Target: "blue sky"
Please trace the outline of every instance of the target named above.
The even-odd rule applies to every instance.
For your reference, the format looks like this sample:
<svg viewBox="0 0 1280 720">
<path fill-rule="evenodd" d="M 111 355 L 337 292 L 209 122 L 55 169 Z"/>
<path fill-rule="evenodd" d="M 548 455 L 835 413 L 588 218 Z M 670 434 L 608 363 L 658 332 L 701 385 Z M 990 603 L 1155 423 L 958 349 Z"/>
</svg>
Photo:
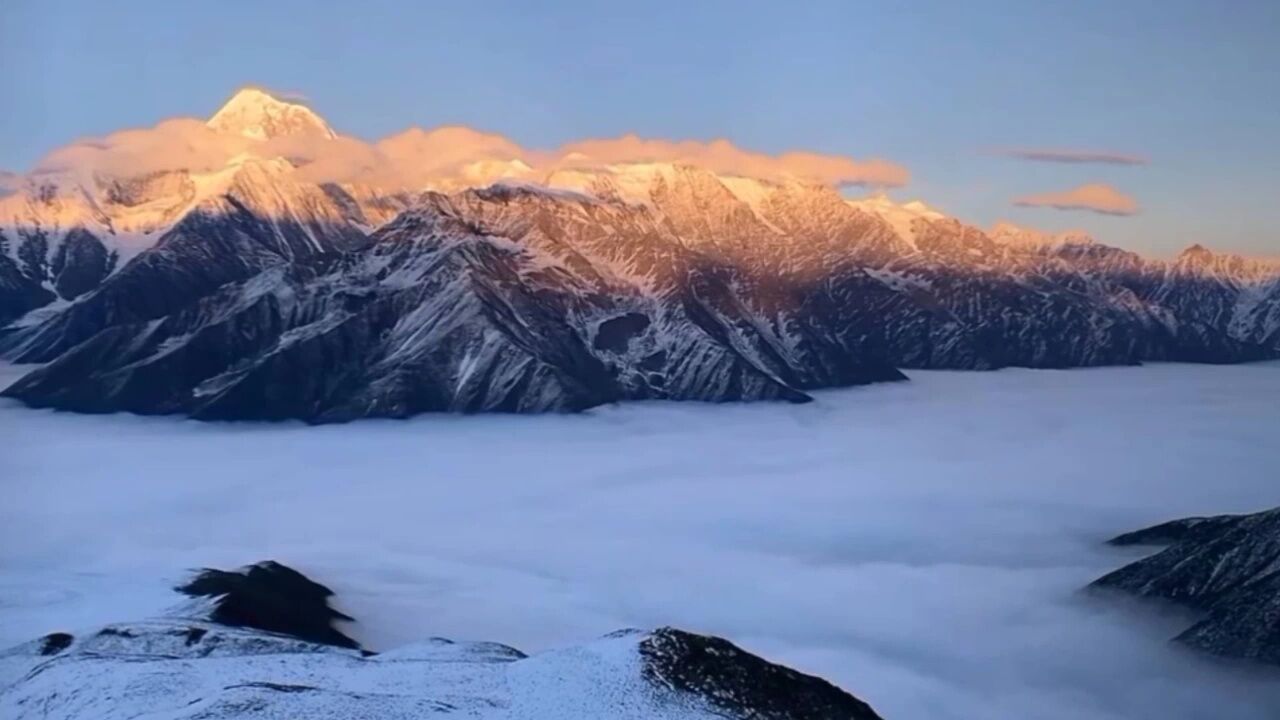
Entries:
<svg viewBox="0 0 1280 720">
<path fill-rule="evenodd" d="M 360 2 L 334 6 L 317 2 L 73 2 L 8 0 L 0 10 L 0 98 L 0 168 L 25 170 L 46 152 L 73 139 L 183 115 L 207 116 L 236 88 L 249 83 L 301 94 L 340 131 L 373 140 L 412 125 L 463 124 L 508 135 L 526 146 L 550 146 L 571 140 L 630 132 L 669 139 L 726 137 L 745 148 L 771 152 L 796 149 L 893 160 L 912 171 L 911 184 L 892 193 L 899 199 L 918 197 L 980 225 L 1003 217 L 1048 229 L 1085 228 L 1107 242 L 1166 256 L 1193 242 L 1257 254 L 1280 255 L 1280 2 L 1193 2 L 780 2 L 523 3 Z M 1105 183 L 1136 199 L 1141 212 L 1127 217 L 1011 205 L 1014 197 L 1065 190 L 1087 183 Z M 1146 165 L 1070 164 L 1016 160 L 989 151 L 1017 147 L 1117 152 L 1149 158 Z"/>
</svg>

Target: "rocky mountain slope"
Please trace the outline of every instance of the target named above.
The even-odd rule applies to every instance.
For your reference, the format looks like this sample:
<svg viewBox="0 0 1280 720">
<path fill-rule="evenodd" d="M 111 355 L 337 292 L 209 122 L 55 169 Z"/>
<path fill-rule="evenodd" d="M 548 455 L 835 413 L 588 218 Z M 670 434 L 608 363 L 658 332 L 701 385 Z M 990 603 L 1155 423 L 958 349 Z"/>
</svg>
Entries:
<svg viewBox="0 0 1280 720">
<path fill-rule="evenodd" d="M 36 177 L 0 202 L 0 323 L 0 358 L 43 365 L 6 392 L 32 405 L 96 412 L 182 413 L 205 418 L 299 418 L 318 422 L 431 411 L 569 411 L 623 399 L 739 400 L 807 398 L 806 390 L 903 378 L 898 368 L 1072 367 L 1158 360 L 1237 362 L 1280 356 L 1280 267 L 1195 248 L 1171 262 L 1151 261 L 1074 234 L 1051 237 L 1005 225 L 986 234 L 919 203 L 896 204 L 882 197 L 850 201 L 829 187 L 796 179 L 723 176 L 693 165 L 665 163 L 566 164 L 540 176 L 517 160 L 464 164 L 459 176 L 411 189 L 383 183 L 319 182 L 315 168 L 323 158 L 263 155 L 307 137 L 309 150 L 342 147 L 343 139 L 310 110 L 246 90 L 198 130 L 214 142 L 250 144 L 223 167 L 128 176 L 74 173 Z"/>
<path fill-rule="evenodd" d="M 1177 520 L 1116 537 L 1112 544 L 1168 545 L 1163 551 L 1115 571 L 1095 581 L 1091 587 L 1121 591 L 1142 597 L 1171 601 L 1203 613 L 1201 619 L 1177 637 L 1177 641 L 1196 649 L 1223 656 L 1280 665 L 1280 508 L 1248 515 L 1200 517 Z"/>
<path fill-rule="evenodd" d="M 132 718 L 145 715 L 175 718 L 420 718 L 428 715 L 519 720 L 625 718 L 675 720 L 878 720 L 872 707 L 829 683 L 761 659 L 724 640 L 665 627 L 651 632 L 621 631 L 584 645 L 530 655 L 497 643 L 431 639 L 378 654 L 363 649 L 332 626 L 332 620 L 346 618 L 329 607 L 330 590 L 280 564 L 264 563 L 236 572 L 205 571 L 179 590 L 196 598 L 166 616 L 146 621 L 116 624 L 86 632 L 52 634 L 0 653 L 0 710 L 6 718 Z"/>
</svg>

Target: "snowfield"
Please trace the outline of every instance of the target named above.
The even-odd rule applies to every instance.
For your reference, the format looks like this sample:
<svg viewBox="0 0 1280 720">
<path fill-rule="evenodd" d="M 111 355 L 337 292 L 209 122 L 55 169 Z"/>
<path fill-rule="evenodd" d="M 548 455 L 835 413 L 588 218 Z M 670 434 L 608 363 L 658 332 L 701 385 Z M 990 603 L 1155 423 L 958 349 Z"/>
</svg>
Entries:
<svg viewBox="0 0 1280 720">
<path fill-rule="evenodd" d="M 190 568 L 279 559 L 336 590 L 339 608 L 359 619 L 346 632 L 377 651 L 436 636 L 501 641 L 528 652 L 580 643 L 620 628 L 671 625 L 723 636 L 775 662 L 823 676 L 865 700 L 889 720 L 968 718 L 1273 718 L 1280 703 L 1280 673 L 1200 657 L 1167 642 L 1184 625 L 1149 606 L 1083 595 L 1083 585 L 1144 553 L 1101 544 L 1116 534 L 1175 517 L 1256 510 L 1280 505 L 1280 363 L 1237 366 L 1162 365 L 1066 371 L 910 372 L 913 382 L 822 392 L 808 405 L 637 403 L 560 416 L 436 416 L 324 426 L 204 423 L 166 418 L 73 415 L 0 405 L 0 648 L 48 633 L 152 616 L 178 600 L 168 589 Z M 0 368 L 0 386 L 15 375 L 12 368 Z"/>
</svg>

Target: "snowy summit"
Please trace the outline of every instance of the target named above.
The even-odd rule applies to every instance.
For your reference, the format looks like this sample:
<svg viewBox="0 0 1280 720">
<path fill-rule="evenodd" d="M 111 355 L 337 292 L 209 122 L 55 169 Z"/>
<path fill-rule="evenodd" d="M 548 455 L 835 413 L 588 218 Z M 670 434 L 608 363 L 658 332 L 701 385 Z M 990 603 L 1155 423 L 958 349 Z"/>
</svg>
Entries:
<svg viewBox="0 0 1280 720">
<path fill-rule="evenodd" d="M 207 122 L 208 127 L 218 132 L 238 135 L 257 140 L 267 140 L 288 135 L 314 134 L 330 139 L 337 138 L 336 134 L 323 119 L 304 105 L 282 101 L 260 89 L 248 87 L 240 90 L 217 111 Z"/>
</svg>

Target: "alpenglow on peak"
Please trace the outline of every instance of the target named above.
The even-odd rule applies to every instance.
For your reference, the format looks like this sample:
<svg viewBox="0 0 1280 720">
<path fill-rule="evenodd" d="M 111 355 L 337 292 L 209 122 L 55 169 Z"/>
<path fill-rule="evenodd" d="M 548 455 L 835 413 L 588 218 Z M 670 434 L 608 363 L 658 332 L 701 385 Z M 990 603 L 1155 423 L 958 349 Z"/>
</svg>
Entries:
<svg viewBox="0 0 1280 720">
<path fill-rule="evenodd" d="M 207 122 L 208 127 L 218 132 L 239 135 L 258 140 L 265 140 L 288 135 L 313 134 L 330 139 L 336 138 L 336 134 L 323 119 L 304 105 L 283 101 L 258 88 L 246 87 L 236 92 Z"/>
</svg>

